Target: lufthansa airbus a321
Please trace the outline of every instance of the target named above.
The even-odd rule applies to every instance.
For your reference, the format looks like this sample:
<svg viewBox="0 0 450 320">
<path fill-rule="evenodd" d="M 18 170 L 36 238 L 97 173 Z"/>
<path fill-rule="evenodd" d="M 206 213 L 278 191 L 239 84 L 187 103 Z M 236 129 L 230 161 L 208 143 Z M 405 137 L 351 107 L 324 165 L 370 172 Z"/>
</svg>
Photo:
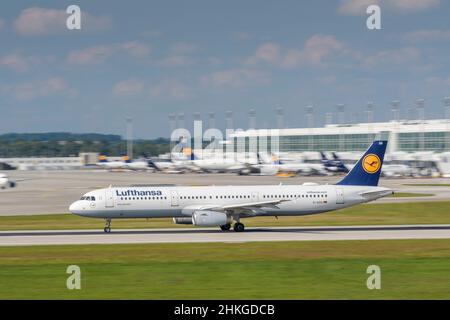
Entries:
<svg viewBox="0 0 450 320">
<path fill-rule="evenodd" d="M 275 216 L 279 217 L 316 214 L 344 208 L 375 200 L 393 193 L 390 189 L 377 186 L 388 141 L 374 141 L 354 167 L 341 181 L 334 185 L 321 185 L 309 183 L 301 185 L 265 185 L 243 186 L 149 186 L 113 187 L 91 191 L 85 194 L 77 201 L 71 204 L 69 210 L 74 214 L 85 217 L 105 219 L 106 223 L 104 231 L 109 233 L 111 229 L 111 220 L 123 218 L 149 218 L 172 217 L 176 224 L 191 224 L 201 227 L 209 227 L 216 226 L 225 231 L 230 229 L 234 222 L 233 229 L 238 232 L 244 231 L 244 225 L 240 219 L 261 216 Z"/>
</svg>

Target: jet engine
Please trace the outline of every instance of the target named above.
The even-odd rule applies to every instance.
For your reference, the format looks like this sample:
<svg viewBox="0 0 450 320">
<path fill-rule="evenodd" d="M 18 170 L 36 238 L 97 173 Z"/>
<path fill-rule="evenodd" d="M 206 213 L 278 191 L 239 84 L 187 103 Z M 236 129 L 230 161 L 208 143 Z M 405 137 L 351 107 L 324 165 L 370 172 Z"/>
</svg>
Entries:
<svg viewBox="0 0 450 320">
<path fill-rule="evenodd" d="M 209 211 L 205 211 L 201 210 L 199 211 L 195 211 L 192 216 L 192 219 L 193 225 L 198 226 L 208 227 L 211 226 L 220 226 L 225 225 L 230 222 L 226 214 L 221 212 Z"/>
<path fill-rule="evenodd" d="M 181 224 L 192 225 L 193 223 L 192 218 L 188 217 L 184 218 L 186 217 L 181 217 L 179 218 L 173 218 L 173 222 L 176 224 Z"/>
</svg>

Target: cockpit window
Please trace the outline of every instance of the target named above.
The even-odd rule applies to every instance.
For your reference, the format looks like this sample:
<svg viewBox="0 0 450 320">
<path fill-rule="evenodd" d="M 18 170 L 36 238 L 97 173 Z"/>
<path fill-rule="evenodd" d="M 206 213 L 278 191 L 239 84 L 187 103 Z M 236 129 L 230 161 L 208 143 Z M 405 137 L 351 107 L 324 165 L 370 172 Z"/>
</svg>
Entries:
<svg viewBox="0 0 450 320">
<path fill-rule="evenodd" d="M 82 196 L 80 200 L 94 201 L 96 200 L 94 196 Z"/>
</svg>

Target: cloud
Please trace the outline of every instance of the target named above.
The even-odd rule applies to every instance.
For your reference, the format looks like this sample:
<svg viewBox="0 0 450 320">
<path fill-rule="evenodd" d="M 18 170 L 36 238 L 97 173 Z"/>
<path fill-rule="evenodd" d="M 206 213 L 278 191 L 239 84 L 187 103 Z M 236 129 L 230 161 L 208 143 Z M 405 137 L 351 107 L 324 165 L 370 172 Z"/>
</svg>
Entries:
<svg viewBox="0 0 450 320">
<path fill-rule="evenodd" d="M 247 63 L 251 64 L 255 64 L 261 62 L 265 62 L 273 64 L 277 63 L 279 61 L 280 51 L 280 46 L 277 44 L 272 42 L 268 42 L 261 45 L 257 48 L 255 53 L 248 59 L 247 58 Z"/>
<path fill-rule="evenodd" d="M 128 96 L 135 95 L 142 92 L 144 88 L 144 83 L 142 80 L 136 79 L 129 79 L 121 81 L 114 86 L 113 91 L 114 95 L 119 96 Z"/>
<path fill-rule="evenodd" d="M 321 63 L 324 58 L 332 53 L 341 51 L 344 47 L 343 43 L 339 42 L 335 37 L 331 36 L 322 35 L 318 34 L 313 36 L 306 41 L 302 54 L 306 62 L 316 64 Z"/>
<path fill-rule="evenodd" d="M 4 27 L 5 23 L 1 18 L 0 21 L 0 30 Z"/>
<path fill-rule="evenodd" d="M 419 49 L 414 47 L 403 47 L 405 48 L 383 50 L 376 53 L 363 59 L 363 65 L 370 67 L 371 66 L 376 66 L 385 65 L 392 66 L 390 65 L 408 64 L 415 63 L 419 61 L 421 57 L 421 53 Z"/>
<path fill-rule="evenodd" d="M 211 86 L 221 88 L 226 87 L 239 88 L 247 86 L 260 85 L 266 85 L 271 82 L 270 77 L 265 73 L 261 71 L 252 69 L 236 69 L 232 69 L 219 71 L 206 75 L 201 78 L 201 83 L 206 86 Z"/>
<path fill-rule="evenodd" d="M 151 51 L 151 47 L 149 45 L 136 41 L 131 41 L 133 42 L 128 42 L 121 45 L 121 48 L 128 52 L 130 54 L 137 57 L 143 57 L 149 55 Z"/>
<path fill-rule="evenodd" d="M 29 64 L 26 58 L 19 54 L 15 53 L 11 54 L 10 54 L 0 57 L 0 66 L 5 67 L 14 71 L 19 72 L 24 72 L 28 70 L 29 66 Z"/>
<path fill-rule="evenodd" d="M 150 89 L 150 95 L 154 97 L 173 98 L 178 99 L 182 99 L 191 98 L 193 95 L 191 88 L 177 80 L 166 80 L 159 84 L 152 85 Z"/>
<path fill-rule="evenodd" d="M 101 46 L 96 46 L 80 50 L 77 50 L 69 53 L 67 61 L 72 64 L 98 64 L 103 62 L 112 55 L 114 51 L 113 47 L 109 46 L 99 45 Z"/>
<path fill-rule="evenodd" d="M 341 0 L 338 9 L 338 13 L 342 15 L 365 15 L 367 7 L 371 5 L 380 5 L 380 0 Z"/>
<path fill-rule="evenodd" d="M 437 41 L 446 41 L 450 40 L 450 30 L 441 30 L 435 29 L 433 30 L 420 30 L 407 33 L 404 37 L 404 41 L 405 40 L 409 42 L 416 42 Z"/>
<path fill-rule="evenodd" d="M 198 51 L 198 47 L 194 44 L 185 42 L 177 42 L 170 47 L 168 55 L 156 61 L 156 65 L 167 67 L 172 67 L 185 66 L 194 64 L 195 60 L 191 56 L 192 53 Z"/>
<path fill-rule="evenodd" d="M 366 10 L 369 5 L 380 5 L 382 12 L 385 9 L 390 11 L 399 13 L 412 12 L 416 12 L 426 10 L 440 5 L 440 0 L 341 0 L 337 10 L 339 14 L 344 15 L 358 16 L 359 15 L 366 15 Z"/>
<path fill-rule="evenodd" d="M 48 65 L 50 63 L 54 63 L 54 56 L 50 55 L 40 56 L 25 56 L 20 53 L 10 53 L 0 57 L 0 67 L 6 68 L 16 72 L 21 73 L 28 71 L 34 66 L 40 66 L 44 64 Z"/>
<path fill-rule="evenodd" d="M 27 101 L 56 94 L 67 93 L 71 93 L 72 91 L 68 89 L 67 85 L 64 79 L 60 77 L 53 77 L 45 80 L 31 81 L 15 85 L 10 85 L 4 86 L 2 90 L 3 92 L 11 95 L 18 100 Z"/>
<path fill-rule="evenodd" d="M 64 10 L 52 9 L 37 7 L 33 7 L 22 10 L 21 12 L 14 22 L 14 27 L 17 33 L 26 36 L 38 36 L 56 34 L 61 34 L 69 31 L 66 26 L 66 21 L 69 16 Z M 112 24 L 110 18 L 102 16 L 94 16 L 82 10 L 81 15 L 81 25 L 82 31 L 86 30 L 92 32 L 104 31 L 110 28 Z"/>
<path fill-rule="evenodd" d="M 395 9 L 399 11 L 420 11 L 435 7 L 440 5 L 440 0 L 385 0 L 381 2 L 385 2 L 390 6 Z"/>
<path fill-rule="evenodd" d="M 252 65 L 263 62 L 280 67 L 287 68 L 294 68 L 306 65 L 320 65 L 324 62 L 325 58 L 334 54 L 347 54 L 351 52 L 347 49 L 346 49 L 344 44 L 332 36 L 317 34 L 308 38 L 302 49 L 291 48 L 293 49 L 282 50 L 281 46 L 272 42 L 265 43 L 258 47 L 253 55 L 245 61 L 246 63 Z"/>
<path fill-rule="evenodd" d="M 138 57 L 140 58 L 145 57 L 151 53 L 151 47 L 147 44 L 136 41 L 131 41 L 133 42 L 128 42 L 119 44 L 105 45 L 101 45 L 95 46 L 73 51 L 69 53 L 67 59 L 66 59 L 68 63 L 73 64 L 85 65 L 88 64 L 99 64 L 104 62 L 113 55 L 119 53 L 124 52 L 134 57 Z"/>
</svg>

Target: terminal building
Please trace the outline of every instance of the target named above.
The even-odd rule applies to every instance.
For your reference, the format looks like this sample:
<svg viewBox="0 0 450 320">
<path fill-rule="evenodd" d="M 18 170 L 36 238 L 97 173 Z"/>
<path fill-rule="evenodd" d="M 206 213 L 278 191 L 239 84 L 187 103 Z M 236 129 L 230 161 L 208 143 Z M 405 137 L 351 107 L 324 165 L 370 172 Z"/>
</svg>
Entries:
<svg viewBox="0 0 450 320">
<path fill-rule="evenodd" d="M 12 158 L 0 158 L 0 163 L 5 164 L 13 168 L 20 170 L 37 170 L 72 169 L 79 169 L 85 166 L 92 165 L 98 162 L 98 153 L 80 153 L 79 156 L 69 157 L 46 157 Z"/>
<path fill-rule="evenodd" d="M 323 127 L 311 128 L 294 128 L 271 130 L 273 129 L 252 129 L 241 131 L 236 131 L 230 136 L 236 149 L 250 151 L 256 145 L 256 151 L 299 153 L 303 152 L 316 151 L 360 152 L 365 150 L 374 139 L 381 139 L 389 141 L 387 153 L 406 152 L 404 153 L 431 152 L 442 153 L 450 151 L 450 119 L 437 119 L 435 120 L 412 120 L 371 123 L 345 124 L 330 124 Z M 261 150 L 263 145 L 267 146 L 267 150 Z"/>
</svg>

